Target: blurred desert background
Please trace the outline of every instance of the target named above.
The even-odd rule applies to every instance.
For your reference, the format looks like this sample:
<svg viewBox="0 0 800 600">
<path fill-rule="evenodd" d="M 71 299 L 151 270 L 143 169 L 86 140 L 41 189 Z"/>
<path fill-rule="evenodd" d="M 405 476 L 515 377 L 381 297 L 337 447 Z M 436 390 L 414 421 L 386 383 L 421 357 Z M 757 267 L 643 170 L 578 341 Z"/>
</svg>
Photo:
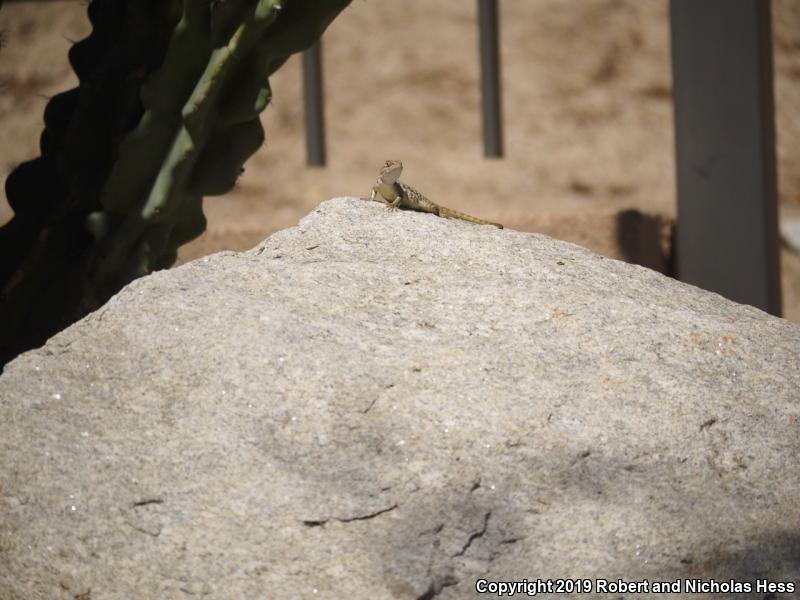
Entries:
<svg viewBox="0 0 800 600">
<path fill-rule="evenodd" d="M 478 61 L 477 8 L 474 0 L 354 0 L 323 35 L 323 55 L 328 165 L 322 168 L 306 168 L 300 61 L 296 55 L 271 78 L 274 98 L 262 117 L 267 139 L 230 194 L 203 201 L 209 227 L 205 234 L 181 250 L 180 262 L 221 250 L 247 250 L 274 231 L 291 226 L 321 202 L 335 196 L 366 196 L 384 159 L 399 158 L 406 164 L 403 179 L 440 204 L 526 231 L 535 231 L 580 244 L 600 253 L 668 271 L 669 227 L 676 214 L 668 9 L 668 0 L 534 0 L 500 1 L 500 22 L 505 158 L 485 159 L 482 151 Z M 85 2 L 64 0 L 55 2 L 6 2 L 0 11 L 4 46 L 0 54 L 0 171 L 3 180 L 16 165 L 37 155 L 46 99 L 77 84 L 66 59 L 69 46 L 89 33 Z M 779 193 L 783 222 L 800 218 L 800 1 L 772 0 Z M 781 256 L 785 317 L 800 323 L 800 254 L 784 243 Z M 0 225 L 12 218 L 4 193 L 0 201 Z"/>
</svg>

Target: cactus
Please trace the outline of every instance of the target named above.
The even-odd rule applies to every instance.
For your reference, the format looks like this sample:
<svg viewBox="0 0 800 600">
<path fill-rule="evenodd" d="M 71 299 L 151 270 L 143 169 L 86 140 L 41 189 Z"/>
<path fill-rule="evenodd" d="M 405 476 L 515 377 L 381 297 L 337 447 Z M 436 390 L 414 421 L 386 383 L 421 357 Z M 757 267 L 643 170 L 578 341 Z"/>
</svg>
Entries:
<svg viewBox="0 0 800 600">
<path fill-rule="evenodd" d="M 274 0 L 93 0 L 87 9 L 93 33 L 70 49 L 69 59 L 79 79 L 79 87 L 52 98 L 45 110 L 45 129 L 40 140 L 41 156 L 16 168 L 6 180 L 7 197 L 16 216 L 0 230 L 0 365 L 95 309 L 133 279 L 173 264 L 179 246 L 198 236 L 205 228 L 202 197 L 226 193 L 234 184 L 245 160 L 261 146 L 264 136 L 258 116 L 272 97 L 267 78 L 293 53 L 309 48 L 350 0 Z"/>
</svg>

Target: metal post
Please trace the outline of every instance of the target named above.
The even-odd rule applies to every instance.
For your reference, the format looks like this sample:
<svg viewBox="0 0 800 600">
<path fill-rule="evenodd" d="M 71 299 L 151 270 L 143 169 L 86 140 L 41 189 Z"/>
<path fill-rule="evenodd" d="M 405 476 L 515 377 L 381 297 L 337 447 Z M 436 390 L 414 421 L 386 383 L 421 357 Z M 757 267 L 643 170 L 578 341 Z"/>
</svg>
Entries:
<svg viewBox="0 0 800 600">
<path fill-rule="evenodd" d="M 323 91 L 321 61 L 321 39 L 303 53 L 303 85 L 307 160 L 306 161 L 307 166 L 324 166 L 326 162 L 324 117 L 323 104 Z"/>
<path fill-rule="evenodd" d="M 488 157 L 502 157 L 503 151 L 501 113 L 501 99 L 499 79 L 500 68 L 499 63 L 498 38 L 498 13 L 497 0 L 478 0 L 480 61 L 481 65 L 481 88 L 484 155 Z"/>
<path fill-rule="evenodd" d="M 771 38 L 770 0 L 671 0 L 672 59 L 673 69 L 678 206 L 677 247 L 677 271 L 680 279 L 719 293 L 736 301 L 753 305 L 776 315 L 781 313 Z"/>
</svg>

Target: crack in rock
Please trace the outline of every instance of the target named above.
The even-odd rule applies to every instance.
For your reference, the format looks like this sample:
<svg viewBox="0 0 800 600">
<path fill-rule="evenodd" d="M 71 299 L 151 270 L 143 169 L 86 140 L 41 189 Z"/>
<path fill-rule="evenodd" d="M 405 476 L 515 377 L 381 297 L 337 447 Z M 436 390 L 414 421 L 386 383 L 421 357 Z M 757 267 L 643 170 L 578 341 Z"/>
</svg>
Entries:
<svg viewBox="0 0 800 600">
<path fill-rule="evenodd" d="M 452 555 L 451 558 L 463 556 L 472 544 L 474 540 L 483 536 L 487 530 L 488 526 L 489 519 L 491 515 L 491 511 L 487 511 L 484 516 L 483 525 L 481 529 L 471 534 L 464 545 L 460 551 Z"/>
<path fill-rule="evenodd" d="M 159 524 L 138 524 L 128 521 L 126 522 L 130 527 L 139 532 L 155 538 L 159 536 L 162 530 L 162 526 Z"/>
<path fill-rule="evenodd" d="M 134 502 L 131 506 L 135 508 L 152 504 L 161 504 L 165 501 L 160 498 L 153 498 L 151 499 L 146 499 Z"/>
<path fill-rule="evenodd" d="M 394 510 L 398 508 L 398 504 L 395 503 L 387 507 L 368 514 L 345 518 L 343 517 L 332 517 L 328 519 L 312 520 L 302 520 L 303 525 L 307 527 L 314 527 L 323 526 L 331 520 L 335 520 L 344 523 L 351 523 L 349 522 L 368 520 L 374 518 L 380 515 Z"/>
<path fill-rule="evenodd" d="M 710 418 L 704 422 L 699 426 L 699 430 L 702 431 L 709 428 L 714 425 L 717 421 L 717 419 L 715 418 Z"/>
<path fill-rule="evenodd" d="M 329 521 L 326 519 L 324 520 L 302 520 L 303 525 L 310 528 L 315 527 L 324 526 Z"/>
<path fill-rule="evenodd" d="M 346 523 L 355 521 L 368 520 L 376 517 L 380 515 L 394 510 L 398 508 L 398 504 L 395 503 L 386 508 L 377 510 L 377 511 L 365 515 L 347 518 L 337 518 L 338 521 Z"/>
</svg>

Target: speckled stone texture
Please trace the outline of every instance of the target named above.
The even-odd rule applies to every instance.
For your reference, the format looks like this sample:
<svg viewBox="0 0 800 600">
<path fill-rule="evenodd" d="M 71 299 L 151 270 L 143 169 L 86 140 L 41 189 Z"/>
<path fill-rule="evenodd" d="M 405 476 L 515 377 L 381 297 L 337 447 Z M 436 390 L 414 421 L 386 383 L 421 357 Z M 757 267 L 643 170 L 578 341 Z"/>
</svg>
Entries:
<svg viewBox="0 0 800 600">
<path fill-rule="evenodd" d="M 453 221 L 348 198 L 325 202 L 296 227 L 277 233 L 249 252 L 219 254 L 133 282 L 100 310 L 8 365 L 0 379 L 0 599 L 68 599 L 459 598 L 476 596 L 475 582 L 570 578 L 800 581 L 800 327 L 750 307 L 547 237 Z"/>
</svg>

